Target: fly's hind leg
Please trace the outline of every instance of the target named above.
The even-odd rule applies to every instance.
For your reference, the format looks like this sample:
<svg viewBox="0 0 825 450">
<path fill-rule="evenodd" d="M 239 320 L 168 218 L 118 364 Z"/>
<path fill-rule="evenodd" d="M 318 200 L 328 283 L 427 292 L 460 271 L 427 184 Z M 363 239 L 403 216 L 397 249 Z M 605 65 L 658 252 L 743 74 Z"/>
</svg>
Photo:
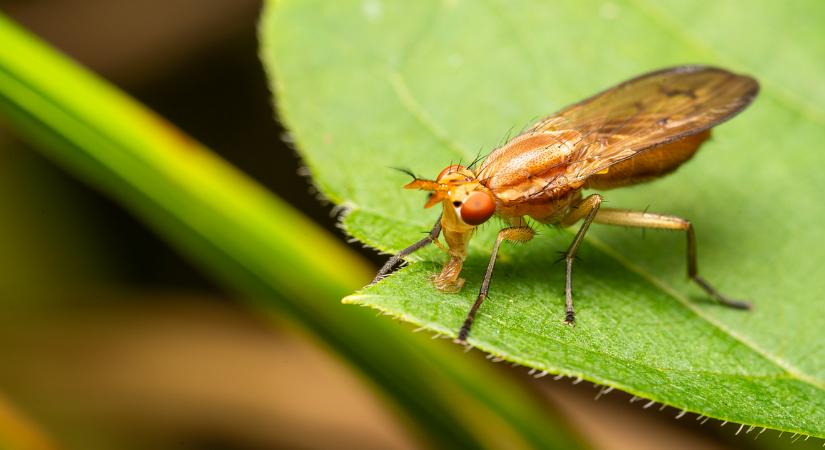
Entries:
<svg viewBox="0 0 825 450">
<path fill-rule="evenodd" d="M 571 325 L 575 324 L 575 313 L 573 305 L 572 292 L 572 267 L 578 249 L 590 225 L 594 220 L 599 212 L 602 199 L 601 195 L 597 194 L 592 194 L 573 206 L 566 216 L 560 221 L 560 225 L 566 227 L 571 226 L 583 218 L 584 220 L 574 239 L 565 253 L 566 270 L 565 287 L 565 304 L 566 310 L 565 319 L 565 323 Z"/>
<path fill-rule="evenodd" d="M 535 233 L 532 229 L 519 220 L 518 222 L 519 226 L 508 227 L 499 231 L 478 296 L 467 316 L 459 332 L 456 342 L 461 343 L 465 342 L 477 312 L 483 302 L 487 296 L 492 275 L 498 251 L 500 246 L 503 241 L 519 242 L 526 242 L 532 239 Z"/>
<path fill-rule="evenodd" d="M 687 269 L 689 278 L 702 288 L 711 298 L 726 306 L 739 309 L 748 309 L 752 307 L 749 302 L 733 299 L 723 295 L 698 274 L 696 255 L 696 242 L 694 229 L 690 221 L 675 216 L 620 209 L 602 208 L 595 217 L 595 223 L 634 227 L 685 231 L 687 239 Z"/>
<path fill-rule="evenodd" d="M 404 249 L 390 258 L 380 270 L 370 284 L 371 285 L 376 283 L 386 276 L 398 262 L 402 260 L 406 256 L 432 243 L 440 246 L 438 239 L 442 229 L 441 222 L 441 216 L 440 214 L 433 227 L 426 237 Z"/>
</svg>

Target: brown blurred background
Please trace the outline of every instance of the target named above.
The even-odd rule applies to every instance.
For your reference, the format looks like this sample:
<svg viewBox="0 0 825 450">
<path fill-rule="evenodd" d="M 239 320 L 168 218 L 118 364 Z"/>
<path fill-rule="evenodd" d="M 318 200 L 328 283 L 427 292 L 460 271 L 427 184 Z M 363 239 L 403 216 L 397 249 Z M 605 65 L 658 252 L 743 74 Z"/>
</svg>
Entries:
<svg viewBox="0 0 825 450">
<path fill-rule="evenodd" d="M 253 316 L 113 202 L 76 181 L 0 127 L 0 417 L 11 413 L 44 433 L 46 442 L 33 438 L 33 448 L 100 449 L 264 449 L 293 448 L 414 449 L 421 445 L 361 376 L 286 322 L 276 325 Z M 0 0 L 0 10 L 149 106 L 343 239 L 327 206 L 318 201 L 307 180 L 298 175 L 300 160 L 280 139 L 283 131 L 273 117 L 267 84 L 257 57 L 256 24 L 260 3 L 252 0 Z M 523 368 L 500 367 L 530 384 L 598 449 L 779 448 L 790 443 L 769 432 L 754 441 L 755 432 L 734 437 L 735 427 L 711 421 L 701 426 L 692 414 L 675 421 L 674 409 L 642 408 L 643 401 L 629 403 L 630 396 L 615 391 L 595 401 L 598 389 L 592 384 L 529 378 Z M 456 357 L 482 357 L 478 351 L 465 355 L 456 347 Z M 374 262 L 382 259 L 355 246 Z"/>
</svg>

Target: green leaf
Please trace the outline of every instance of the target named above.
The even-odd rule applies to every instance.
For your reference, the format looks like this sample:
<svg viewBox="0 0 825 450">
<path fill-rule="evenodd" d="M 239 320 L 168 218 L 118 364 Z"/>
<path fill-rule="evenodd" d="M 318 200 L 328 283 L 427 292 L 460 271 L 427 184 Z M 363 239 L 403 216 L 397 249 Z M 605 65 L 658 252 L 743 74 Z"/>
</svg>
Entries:
<svg viewBox="0 0 825 450">
<path fill-rule="evenodd" d="M 359 370 L 391 400 L 424 440 L 436 448 L 582 448 L 580 441 L 526 388 L 478 361 L 452 358 L 444 347 L 422 335 L 414 335 L 393 323 L 375 320 L 373 312 L 341 305 L 339 298 L 369 280 L 371 270 L 357 255 L 329 234 L 198 143 L 132 99 L 34 38 L 0 14 L 0 117 L 52 159 L 117 200 L 186 255 L 231 288 L 244 294 L 263 315 L 287 316 Z"/>
<path fill-rule="evenodd" d="M 265 30 L 269 36 L 264 55 L 273 71 L 281 112 L 323 193 L 350 210 L 343 222 L 349 234 L 382 251 L 394 252 L 423 237 L 439 211 L 422 209 L 424 194 L 400 189 L 409 178 L 386 167 L 406 167 L 431 178 L 451 162 L 473 160 L 536 119 L 632 76 L 661 67 L 689 63 L 713 64 L 755 76 L 764 87 L 753 107 L 715 131 L 715 138 L 682 170 L 655 183 L 605 193 L 609 206 L 651 210 L 689 218 L 697 228 L 700 272 L 724 292 L 754 301 L 753 312 L 733 311 L 711 303 L 685 276 L 684 235 L 593 226 L 574 271 L 578 327 L 563 326 L 563 265 L 552 264 L 573 234 L 542 226 L 538 238 L 522 247 L 503 246 L 488 298 L 481 308 L 469 339 L 475 347 L 536 369 L 587 379 L 698 414 L 739 423 L 825 437 L 825 341 L 822 334 L 825 251 L 825 205 L 818 196 L 825 190 L 825 178 L 816 174 L 825 164 L 825 65 L 824 3 L 812 1 L 784 5 L 772 2 L 520 1 L 437 1 L 403 2 L 367 0 L 358 2 L 282 2 Z M 459 294 L 438 293 L 428 281 L 445 259 L 435 248 L 409 258 L 416 262 L 384 281 L 348 297 L 346 301 L 370 306 L 432 330 L 454 336 L 475 298 L 498 224 L 484 227 L 475 238 L 463 274 L 468 282 Z"/>
</svg>

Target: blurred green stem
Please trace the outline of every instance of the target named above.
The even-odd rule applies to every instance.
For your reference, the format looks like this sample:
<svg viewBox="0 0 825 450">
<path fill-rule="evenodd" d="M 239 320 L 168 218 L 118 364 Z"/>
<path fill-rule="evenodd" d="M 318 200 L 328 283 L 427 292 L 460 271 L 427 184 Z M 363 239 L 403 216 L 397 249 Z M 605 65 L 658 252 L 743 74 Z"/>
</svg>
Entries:
<svg viewBox="0 0 825 450">
<path fill-rule="evenodd" d="M 0 15 L 0 111 L 9 124 L 52 159 L 111 196 L 194 261 L 234 289 L 253 299 L 260 310 L 273 313 L 285 312 L 363 372 L 405 411 L 422 435 L 434 446 L 449 448 L 577 448 L 581 444 L 520 385 L 495 372 L 493 368 L 462 356 L 459 352 L 414 335 L 391 321 L 377 320 L 366 310 L 340 304 L 339 299 L 365 283 L 373 272 L 365 262 L 331 236 L 250 179 L 115 88 L 60 55 Z"/>
</svg>

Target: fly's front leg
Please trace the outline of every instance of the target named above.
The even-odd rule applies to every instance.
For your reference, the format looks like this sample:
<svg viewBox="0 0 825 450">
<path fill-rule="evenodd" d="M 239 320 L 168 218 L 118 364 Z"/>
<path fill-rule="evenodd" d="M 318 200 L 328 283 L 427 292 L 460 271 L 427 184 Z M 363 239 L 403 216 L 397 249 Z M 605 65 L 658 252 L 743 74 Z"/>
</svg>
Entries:
<svg viewBox="0 0 825 450">
<path fill-rule="evenodd" d="M 560 222 L 561 225 L 566 227 L 574 224 L 583 218 L 585 218 L 575 237 L 568 248 L 565 254 L 566 269 L 565 288 L 565 304 L 566 310 L 565 319 L 565 323 L 571 325 L 575 324 L 575 312 L 573 307 L 572 290 L 572 268 L 576 253 L 590 225 L 597 216 L 603 198 L 598 194 L 592 194 L 573 206 L 566 216 Z"/>
<path fill-rule="evenodd" d="M 476 313 L 487 296 L 492 275 L 498 251 L 500 246 L 503 241 L 521 242 L 526 242 L 532 239 L 535 233 L 532 229 L 527 226 L 519 226 L 515 227 L 511 227 L 500 230 L 493 248 L 486 272 L 477 298 L 468 314 L 460 330 L 456 342 L 461 343 L 465 342 L 474 320 Z"/>
<path fill-rule="evenodd" d="M 702 288 L 711 298 L 726 306 L 739 309 L 749 309 L 753 306 L 749 302 L 733 299 L 723 295 L 698 274 L 696 255 L 696 242 L 694 229 L 690 221 L 676 216 L 658 214 L 636 211 L 608 208 L 604 208 L 596 214 L 595 222 L 603 224 L 645 228 L 685 231 L 687 239 L 687 269 L 689 278 Z"/>
<path fill-rule="evenodd" d="M 404 249 L 390 258 L 380 270 L 370 284 L 371 285 L 376 283 L 386 276 L 392 269 L 395 265 L 405 257 L 426 246 L 432 243 L 435 243 L 441 247 L 437 241 L 442 229 L 441 220 L 441 216 L 440 214 L 432 229 L 426 237 Z"/>
</svg>

